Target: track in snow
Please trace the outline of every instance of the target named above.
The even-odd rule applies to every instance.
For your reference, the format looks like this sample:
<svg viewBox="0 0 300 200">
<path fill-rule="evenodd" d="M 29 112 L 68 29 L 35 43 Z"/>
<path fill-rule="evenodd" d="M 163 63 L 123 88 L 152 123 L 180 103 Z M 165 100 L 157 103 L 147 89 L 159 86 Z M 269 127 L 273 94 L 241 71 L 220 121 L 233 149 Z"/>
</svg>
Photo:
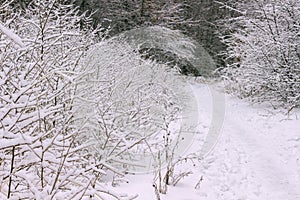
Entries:
<svg viewBox="0 0 300 200">
<path fill-rule="evenodd" d="M 300 199 L 300 168 L 299 164 L 300 150 L 300 140 L 297 142 L 300 136 L 300 125 L 299 120 L 284 120 L 287 116 L 282 115 L 271 110 L 267 110 L 261 106 L 252 106 L 242 101 L 232 97 L 226 96 L 226 114 L 221 135 L 217 145 L 212 154 L 207 156 L 202 162 L 202 169 L 198 170 L 198 173 L 205 173 L 207 182 L 203 181 L 203 187 L 200 193 L 205 199 L 244 200 L 265 200 L 269 199 L 276 200 L 291 200 Z M 201 99 L 202 104 L 197 107 L 204 107 L 210 100 L 207 93 L 212 92 L 202 87 L 194 86 L 195 93 L 199 95 L 197 99 Z"/>
<path fill-rule="evenodd" d="M 279 112 L 269 109 L 265 106 L 254 106 L 236 98 L 225 95 L 224 103 L 225 116 L 221 132 L 212 136 L 206 135 L 211 132 L 212 119 L 216 119 L 216 114 L 222 110 L 222 102 L 218 102 L 217 109 L 215 107 L 218 100 L 222 100 L 223 93 L 217 87 L 193 83 L 192 87 L 198 106 L 198 110 L 199 126 L 199 130 L 192 145 L 189 150 L 191 152 L 202 151 L 204 158 L 192 164 L 188 163 L 178 166 L 177 170 L 193 170 L 193 175 L 186 178 L 175 187 L 170 186 L 167 195 L 161 195 L 161 200 L 270 200 L 296 200 L 300 199 L 300 124 L 296 114 L 287 119 L 287 117 Z M 116 189 L 128 193 L 139 193 L 139 200 L 152 200 L 156 199 L 152 185 L 153 174 L 136 176 L 128 176 L 129 184 L 122 184 Z M 197 189 L 194 188 L 202 175 L 203 180 Z M 206 144 L 209 148 L 204 147 Z"/>
</svg>

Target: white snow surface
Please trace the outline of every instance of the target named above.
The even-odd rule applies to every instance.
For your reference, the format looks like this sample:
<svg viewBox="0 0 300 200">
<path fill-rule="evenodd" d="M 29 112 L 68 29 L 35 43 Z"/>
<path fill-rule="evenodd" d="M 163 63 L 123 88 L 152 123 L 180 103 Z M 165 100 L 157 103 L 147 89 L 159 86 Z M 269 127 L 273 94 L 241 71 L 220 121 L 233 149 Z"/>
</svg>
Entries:
<svg viewBox="0 0 300 200">
<path fill-rule="evenodd" d="M 178 166 L 177 170 L 191 170 L 193 174 L 183 179 L 175 186 L 169 186 L 168 190 L 166 195 L 160 195 L 161 200 L 278 200 L 296 200 L 300 199 L 300 125 L 299 120 L 300 114 L 299 110 L 288 116 L 281 111 L 275 110 L 265 105 L 255 105 L 225 94 L 225 117 L 222 129 L 217 143 L 209 154 L 202 159 L 191 163 L 184 163 Z M 209 132 L 214 107 L 211 94 L 213 90 L 218 91 L 219 86 L 211 87 L 201 83 L 194 83 L 192 86 L 198 104 L 199 120 L 199 134 L 195 137 L 194 142 L 188 151 L 193 152 L 199 151 L 205 140 L 205 133 Z M 129 183 L 121 183 L 115 189 L 122 193 L 137 194 L 139 195 L 137 199 L 144 200 L 156 200 L 153 186 L 152 188 L 154 174 L 145 174 L 143 175 L 133 175 L 127 176 Z M 204 179 L 196 186 L 201 176 Z"/>
</svg>

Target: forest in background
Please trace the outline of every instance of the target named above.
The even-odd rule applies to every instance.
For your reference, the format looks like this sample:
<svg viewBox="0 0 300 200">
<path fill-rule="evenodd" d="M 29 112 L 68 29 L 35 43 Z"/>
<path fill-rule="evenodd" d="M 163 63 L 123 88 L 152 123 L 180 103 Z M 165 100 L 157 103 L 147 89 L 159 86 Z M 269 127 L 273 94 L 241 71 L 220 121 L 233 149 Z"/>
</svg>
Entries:
<svg viewBox="0 0 300 200">
<path fill-rule="evenodd" d="M 211 55 L 216 61 L 219 67 L 224 64 L 222 53 L 226 48 L 226 47 L 219 37 L 220 24 L 218 20 L 230 18 L 232 16 L 240 14 L 232 9 L 228 9 L 226 5 L 232 6 L 232 0 L 222 0 L 218 1 L 210 0 L 161 0 L 111 0 L 68 0 L 67 3 L 71 3 L 77 6 L 81 13 L 87 12 L 93 18 L 93 26 L 101 25 L 105 29 L 109 29 L 108 34 L 110 37 L 123 32 L 124 31 L 140 27 L 158 25 L 181 31 L 188 36 L 194 39 L 204 46 Z M 23 1 L 16 1 L 23 10 L 32 1 L 30 0 Z"/>
<path fill-rule="evenodd" d="M 106 27 L 110 27 L 109 35 L 112 36 L 137 27 L 159 25 L 180 31 L 200 43 L 210 54 L 219 69 L 220 75 L 225 78 L 228 91 L 242 98 L 246 98 L 256 102 L 262 102 L 269 101 L 275 108 L 282 107 L 292 109 L 299 106 L 300 96 L 300 86 L 299 82 L 300 74 L 300 38 L 299 32 L 300 20 L 300 3 L 296 0 L 282 2 L 275 0 L 264 1 L 258 0 L 252 2 L 225 0 L 161 0 L 117 0 L 111 1 L 101 0 L 97 1 L 89 0 L 74 0 L 81 12 L 94 12 L 93 19 L 95 24 L 102 24 Z"/>
<path fill-rule="evenodd" d="M 227 48 L 221 41 L 218 35 L 219 29 L 219 20 L 227 18 L 238 13 L 235 12 L 222 6 L 223 3 L 231 3 L 227 0 L 218 2 L 211 0 L 192 0 L 188 1 L 184 0 L 124 0 L 115 0 L 111 1 L 103 0 L 96 1 L 90 0 L 75 0 L 75 4 L 79 7 L 82 12 L 88 11 L 90 12 L 94 11 L 93 17 L 95 24 L 101 24 L 110 28 L 109 34 L 112 36 L 120 33 L 124 31 L 139 27 L 158 25 L 164 26 L 172 29 L 181 31 L 204 46 L 204 47 L 216 61 L 217 65 L 220 66 L 224 64 L 221 53 Z"/>
</svg>

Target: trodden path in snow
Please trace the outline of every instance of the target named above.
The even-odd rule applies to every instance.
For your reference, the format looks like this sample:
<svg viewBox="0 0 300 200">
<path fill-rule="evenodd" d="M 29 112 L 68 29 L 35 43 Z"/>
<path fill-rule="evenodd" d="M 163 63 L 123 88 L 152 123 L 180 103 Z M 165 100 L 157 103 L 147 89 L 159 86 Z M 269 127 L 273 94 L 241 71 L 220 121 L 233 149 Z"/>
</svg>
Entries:
<svg viewBox="0 0 300 200">
<path fill-rule="evenodd" d="M 254 106 L 232 97 L 225 96 L 225 118 L 222 131 L 216 146 L 210 154 L 201 161 L 201 167 L 196 171 L 203 174 L 202 188 L 198 192 L 202 199 L 233 200 L 293 200 L 300 199 L 300 121 L 296 119 L 297 115 L 290 116 L 290 118 L 271 109 L 266 109 L 262 106 Z M 194 91 L 197 96 L 199 110 L 211 101 L 210 90 L 207 86 L 194 85 Z"/>
<path fill-rule="evenodd" d="M 194 141 L 188 152 L 202 151 L 206 138 L 213 139 L 217 139 L 217 142 L 209 141 L 210 145 L 214 148 L 205 150 L 207 154 L 199 162 L 189 163 L 184 163 L 176 168 L 177 171 L 188 170 L 192 170 L 194 174 L 185 178 L 174 187 L 170 186 L 166 195 L 161 195 L 161 200 L 300 200 L 300 118 L 300 111 L 290 117 L 265 106 L 251 105 L 251 104 L 228 95 L 224 95 L 225 105 L 224 103 L 225 116 L 219 136 L 208 137 L 207 135 L 210 131 L 215 109 L 221 110 L 222 102 L 212 98 L 212 94 L 216 95 L 220 88 L 220 84 L 216 87 L 203 84 L 193 83 L 191 87 L 195 96 L 198 105 L 198 109 L 199 129 Z M 130 176 L 127 177 L 129 182 L 122 184 L 115 189 L 122 192 L 139 195 L 138 200 L 156 200 L 152 186 L 153 174 L 144 174 L 146 175 Z M 203 179 L 196 189 L 195 187 L 201 176 Z M 222 96 L 222 91 L 219 96 Z"/>
</svg>

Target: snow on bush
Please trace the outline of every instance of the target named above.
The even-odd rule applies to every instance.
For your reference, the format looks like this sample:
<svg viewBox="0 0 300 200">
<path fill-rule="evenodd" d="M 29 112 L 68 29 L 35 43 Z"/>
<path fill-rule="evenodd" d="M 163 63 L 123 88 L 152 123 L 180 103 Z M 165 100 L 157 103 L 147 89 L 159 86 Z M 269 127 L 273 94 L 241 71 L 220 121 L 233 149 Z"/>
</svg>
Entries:
<svg viewBox="0 0 300 200">
<path fill-rule="evenodd" d="M 2 22 L 0 36 L 0 147 L 0 199 L 80 199 L 88 198 L 106 193 L 114 196 L 118 199 L 132 199 L 128 197 L 122 197 L 118 194 L 107 189 L 99 180 L 105 171 L 100 168 L 102 165 L 86 156 L 81 157 L 88 144 L 82 145 L 77 145 L 77 138 L 80 132 L 79 128 L 74 126 L 73 103 L 76 86 L 73 81 L 78 75 L 79 67 L 78 62 L 88 47 L 96 41 L 97 30 L 93 31 L 89 23 L 90 19 L 83 15 L 78 15 L 78 11 L 71 6 L 53 0 L 49 1 L 33 1 L 25 11 L 9 5 L 12 1 L 1 3 L 1 8 L 5 8 L 0 16 Z"/>
<path fill-rule="evenodd" d="M 224 41 L 228 46 L 228 59 L 231 63 L 223 71 L 223 75 L 227 83 L 229 90 L 244 98 L 248 98 L 255 101 L 268 101 L 274 105 L 292 108 L 300 105 L 300 52 L 299 48 L 300 38 L 299 32 L 300 28 L 300 3 L 298 0 L 284 1 L 274 0 L 276 1 L 260 1 L 236 2 L 237 8 L 242 10 L 237 17 L 227 21 L 226 24 L 229 28 L 230 34 L 224 37 Z"/>
<path fill-rule="evenodd" d="M 85 69 L 78 81 L 74 110 L 76 111 L 77 121 L 77 126 L 82 128 L 80 141 L 83 143 L 94 143 L 93 148 L 89 151 L 94 152 L 94 157 L 104 162 L 107 167 L 116 171 L 139 171 L 147 167 L 147 161 L 145 157 L 153 156 L 152 154 L 165 149 L 164 138 L 168 137 L 174 139 L 179 132 L 180 116 L 182 101 L 179 97 L 185 95 L 180 89 L 184 83 L 182 81 L 175 71 L 167 70 L 166 66 L 147 60 L 142 59 L 136 51 L 125 42 L 112 38 L 93 47 L 82 62 Z"/>
<path fill-rule="evenodd" d="M 186 66 L 188 62 L 192 64 L 193 68 L 195 68 L 197 72 L 192 72 L 197 76 L 212 76 L 212 72 L 215 70 L 216 66 L 213 60 L 206 50 L 196 41 L 188 37 L 179 31 L 160 26 L 153 26 L 149 27 L 145 27 L 133 29 L 122 33 L 118 37 L 121 41 L 124 40 L 128 42 L 133 48 L 141 50 L 146 49 L 153 49 L 162 50 L 166 54 L 172 53 L 177 55 L 182 61 L 186 60 Z M 184 62 L 181 63 L 184 65 Z"/>
<path fill-rule="evenodd" d="M 78 11 L 67 4 L 44 0 L 31 3 L 25 11 L 12 7 L 7 1 L 0 5 L 6 11 L 0 14 L 1 23 L 0 38 L 0 190 L 0 199 L 77 199 L 102 198 L 107 194 L 119 199 L 132 199 L 137 196 L 121 195 L 107 188 L 102 180 L 108 170 L 121 175 L 129 169 L 134 170 L 142 163 L 137 161 L 145 155 L 164 149 L 179 132 L 178 124 L 184 92 L 180 92 L 181 81 L 172 70 L 168 70 L 162 65 L 141 59 L 133 48 L 119 40 L 110 39 L 94 46 L 87 52 L 91 45 L 97 41 L 98 31 L 91 28 L 90 19 L 84 15 L 78 15 Z"/>
</svg>

